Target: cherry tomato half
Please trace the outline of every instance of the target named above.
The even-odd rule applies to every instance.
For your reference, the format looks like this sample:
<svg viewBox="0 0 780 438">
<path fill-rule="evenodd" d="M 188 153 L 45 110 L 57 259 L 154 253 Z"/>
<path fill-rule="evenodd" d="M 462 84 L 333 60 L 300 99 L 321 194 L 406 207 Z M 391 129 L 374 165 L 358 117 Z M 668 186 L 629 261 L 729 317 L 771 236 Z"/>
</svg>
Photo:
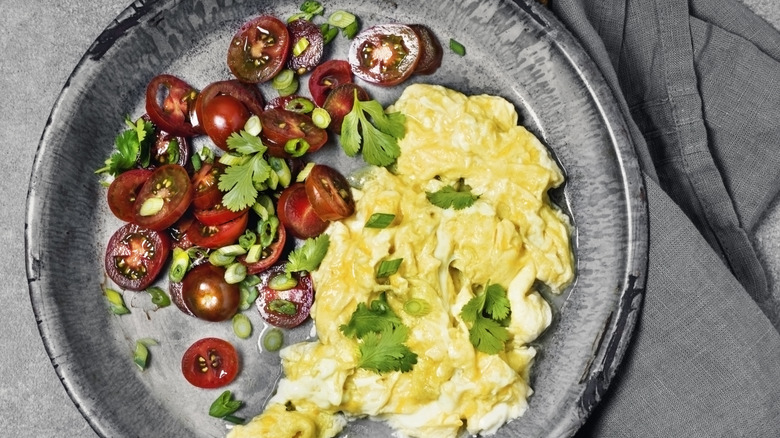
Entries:
<svg viewBox="0 0 780 438">
<path fill-rule="evenodd" d="M 345 177 L 336 170 L 331 167 L 321 164 L 316 164 L 311 170 L 305 182 L 305 190 L 308 198 L 315 212 L 321 219 L 326 221 L 333 220 L 339 220 L 352 215 L 355 210 L 355 205 L 350 186 Z"/>
<path fill-rule="evenodd" d="M 299 113 L 310 113 L 315 107 L 314 102 L 306 97 L 295 94 L 285 96 L 279 96 L 266 103 L 265 110 L 278 109 Z"/>
<path fill-rule="evenodd" d="M 220 225 L 233 220 L 241 216 L 247 212 L 248 208 L 236 211 L 232 211 L 223 205 L 221 200 L 210 208 L 206 209 L 197 209 L 193 210 L 193 213 L 198 222 L 206 226 L 211 226 Z"/>
<path fill-rule="evenodd" d="M 256 305 L 260 314 L 265 321 L 274 326 L 285 328 L 293 328 L 304 322 L 309 316 L 314 299 L 314 290 L 311 278 L 308 274 L 292 273 L 292 278 L 295 282 L 295 286 L 285 290 L 276 290 L 270 286 L 273 279 L 280 275 L 285 275 L 285 263 L 279 263 L 259 274 L 260 282 L 257 286 L 258 290 L 258 297 L 256 301 Z"/>
<path fill-rule="evenodd" d="M 348 57 L 353 73 L 358 77 L 368 82 L 384 86 L 396 85 L 406 79 L 413 73 L 420 58 L 420 39 L 412 28 L 406 25 L 396 23 L 373 26 L 359 33 L 353 40 L 350 47 Z"/>
<path fill-rule="evenodd" d="M 270 109 L 263 112 L 260 116 L 262 127 L 261 136 L 269 142 L 283 147 L 288 140 L 297 139 L 304 139 L 309 145 L 307 153 L 315 152 L 325 144 L 328 138 L 327 131 L 316 126 L 308 115 L 293 112 L 280 109 Z"/>
<path fill-rule="evenodd" d="M 290 50 L 290 35 L 286 25 L 281 21 L 273 16 L 263 15 L 247 22 L 239 29 L 232 39 L 227 54 L 227 64 L 232 73 L 241 81 L 251 83 L 261 83 L 271 79 L 285 66 Z"/>
<path fill-rule="evenodd" d="M 322 63 L 313 70 L 308 82 L 310 92 L 315 103 L 319 106 L 323 106 L 327 96 L 334 88 L 341 84 L 352 82 L 352 74 L 349 61 L 332 59 Z"/>
<path fill-rule="evenodd" d="M 420 59 L 414 71 L 415 74 L 429 75 L 433 73 L 440 67 L 443 56 L 443 50 L 439 41 L 430 29 L 421 24 L 410 24 L 409 26 L 413 29 L 420 39 L 421 45 L 421 52 Z"/>
<path fill-rule="evenodd" d="M 271 243 L 268 247 L 263 248 L 260 260 L 254 263 L 246 263 L 246 255 L 239 256 L 237 260 L 247 267 L 247 274 L 257 274 L 265 270 L 278 261 L 286 245 L 286 231 L 284 226 L 282 226 L 277 229 L 277 235 L 276 240 Z"/>
<path fill-rule="evenodd" d="M 146 111 L 151 121 L 161 129 L 175 136 L 191 136 L 197 133 L 190 118 L 190 114 L 198 94 L 197 90 L 186 82 L 173 75 L 163 74 L 153 78 L 147 86 L 145 98 Z"/>
<path fill-rule="evenodd" d="M 208 263 L 204 263 L 194 268 L 187 273 L 182 280 L 181 293 L 184 304 L 195 317 L 213 322 L 223 321 L 233 317 L 238 309 L 240 298 L 240 292 L 237 284 L 228 284 L 225 280 L 225 269 Z"/>
<path fill-rule="evenodd" d="M 248 84 L 235 80 L 224 80 L 211 83 L 202 90 L 195 102 L 195 117 L 200 125 L 204 117 L 203 113 L 203 109 L 212 98 L 222 95 L 228 95 L 238 100 L 245 105 L 248 110 L 253 114 L 260 114 L 263 110 L 264 99 L 257 86 L 253 84 Z"/>
<path fill-rule="evenodd" d="M 185 352 L 182 358 L 182 374 L 189 383 L 197 387 L 208 389 L 221 387 L 233 381 L 238 373 L 239 369 L 239 359 L 235 347 L 227 341 L 217 338 L 205 338 L 195 342 Z"/>
<path fill-rule="evenodd" d="M 222 224 L 209 226 L 196 221 L 192 225 L 187 232 L 187 237 L 194 245 L 206 248 L 215 249 L 235 243 L 241 235 L 245 232 L 248 221 L 248 211 L 237 218 Z"/>
<path fill-rule="evenodd" d="M 110 239 L 107 246 L 105 258 L 105 270 L 110 279 L 121 288 L 138 291 L 144 289 L 154 282 L 167 260 L 170 250 L 170 240 L 166 234 L 147 229 L 133 224 L 126 224 L 115 232 Z"/>
<path fill-rule="evenodd" d="M 299 54 L 292 53 L 287 62 L 287 67 L 301 75 L 305 74 L 319 64 L 322 57 L 324 42 L 323 36 L 320 27 L 308 20 L 298 19 L 291 22 L 287 25 L 291 38 L 291 47 L 295 48 L 302 40 L 306 40 L 305 47 Z"/>
<path fill-rule="evenodd" d="M 215 145 L 224 150 L 228 151 L 227 139 L 235 132 L 239 132 L 245 125 L 251 114 L 245 105 L 235 98 L 229 95 L 217 95 L 204 104 L 202 112 L 202 116 L 199 120 L 205 132 L 214 143 Z"/>
<path fill-rule="evenodd" d="M 324 103 L 323 107 L 331 117 L 330 128 L 336 133 L 340 135 L 344 117 L 352 110 L 354 105 L 355 91 L 359 101 L 365 101 L 369 100 L 369 96 L 363 88 L 354 83 L 345 83 L 335 87 L 329 94 Z"/>
<path fill-rule="evenodd" d="M 150 177 L 140 190 L 134 205 L 134 217 L 133 222 L 144 227 L 159 231 L 171 226 L 182 216 L 189 206 L 193 196 L 193 189 L 188 173 L 182 166 L 175 164 L 168 164 L 155 169 Z"/>
<path fill-rule="evenodd" d="M 225 166 L 218 162 L 211 163 L 203 163 L 201 168 L 193 176 L 191 181 L 194 188 L 194 192 L 192 204 L 195 209 L 208 209 L 220 202 L 223 195 L 218 186 L 219 177 L 225 171 Z"/>
<path fill-rule="evenodd" d="M 126 222 L 132 222 L 134 215 L 134 204 L 137 198 L 138 193 L 143 185 L 152 175 L 152 171 L 144 169 L 131 169 L 120 174 L 112 181 L 107 191 L 107 201 L 110 209 L 116 217 Z"/>
<path fill-rule="evenodd" d="M 306 193 L 305 187 L 303 183 L 294 183 L 284 190 L 281 194 L 278 202 L 277 213 L 281 224 L 294 236 L 298 238 L 303 239 L 316 236 L 324 232 L 329 223 L 321 219 L 316 213 Z"/>
<path fill-rule="evenodd" d="M 167 164 L 177 164 L 184 167 L 190 165 L 191 148 L 187 137 L 173 135 L 157 128 L 154 147 L 151 151 L 150 168 L 151 169 Z"/>
</svg>

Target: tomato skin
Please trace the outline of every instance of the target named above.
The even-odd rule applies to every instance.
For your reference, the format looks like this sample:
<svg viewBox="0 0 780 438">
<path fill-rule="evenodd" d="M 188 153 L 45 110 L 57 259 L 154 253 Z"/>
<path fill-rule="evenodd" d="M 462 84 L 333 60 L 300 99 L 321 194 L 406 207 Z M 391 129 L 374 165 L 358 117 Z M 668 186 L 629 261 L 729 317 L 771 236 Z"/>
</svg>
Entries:
<svg viewBox="0 0 780 438">
<path fill-rule="evenodd" d="M 226 385 L 233 381 L 238 374 L 240 365 L 237 351 L 230 342 L 217 338 L 203 338 L 192 344 L 183 354 L 181 366 L 183 375 L 188 382 L 194 386 L 206 389 L 218 388 Z"/>
<path fill-rule="evenodd" d="M 133 209 L 134 213 L 133 223 L 158 231 L 165 229 L 172 225 L 186 212 L 193 198 L 193 189 L 188 172 L 182 166 L 175 164 L 168 164 L 155 169 L 150 177 L 142 187 L 139 192 Z M 155 213 L 150 215 L 142 215 L 141 211 L 145 202 L 152 198 L 159 198 L 163 200 L 163 207 Z"/>
<path fill-rule="evenodd" d="M 175 136 L 192 136 L 198 133 L 197 129 L 193 126 L 190 115 L 198 94 L 197 90 L 186 82 L 175 76 L 167 74 L 162 74 L 155 77 L 148 83 L 145 96 L 145 109 L 152 122 L 162 130 Z"/>
<path fill-rule="evenodd" d="M 211 83 L 204 88 L 199 94 L 195 103 L 194 110 L 195 119 L 200 126 L 204 118 L 203 111 L 204 108 L 212 98 L 222 95 L 228 95 L 238 100 L 253 114 L 259 115 L 263 111 L 264 99 L 257 86 L 231 79 Z"/>
<path fill-rule="evenodd" d="M 297 19 L 287 24 L 291 39 L 291 47 L 295 47 L 299 40 L 304 38 L 308 41 L 308 45 L 299 55 L 291 54 L 287 61 L 287 67 L 301 75 L 310 71 L 319 64 L 323 53 L 324 40 L 320 28 L 309 20 Z"/>
<path fill-rule="evenodd" d="M 207 321 L 216 322 L 223 321 L 233 317 L 237 312 L 240 300 L 240 292 L 237 284 L 229 284 L 224 280 L 225 268 L 205 263 L 190 270 L 182 280 L 181 293 L 184 304 L 194 316 Z"/>
<path fill-rule="evenodd" d="M 191 150 L 188 138 L 181 136 L 176 136 L 158 129 L 156 132 L 156 138 L 154 147 L 151 154 L 150 166 L 148 167 L 151 169 L 167 164 L 177 164 L 183 167 L 190 165 L 190 160 Z"/>
<path fill-rule="evenodd" d="M 105 257 L 105 270 L 110 279 L 121 288 L 138 291 L 144 289 L 154 282 L 167 261 L 171 246 L 169 237 L 165 234 L 138 226 L 134 224 L 126 224 L 117 230 L 110 239 L 107 245 Z"/>
<path fill-rule="evenodd" d="M 336 170 L 328 166 L 320 164 L 316 164 L 311 170 L 305 182 L 305 190 L 308 198 L 315 212 L 322 220 L 327 221 L 339 220 L 352 215 L 355 210 L 355 205 L 350 186 L 345 177 Z"/>
<path fill-rule="evenodd" d="M 247 213 L 248 212 L 248 208 L 234 212 L 230 210 L 222 204 L 220 199 L 220 201 L 210 208 L 208 209 L 196 209 L 192 211 L 197 221 L 206 226 L 213 226 L 220 225 L 233 220 Z"/>
<path fill-rule="evenodd" d="M 419 38 L 421 43 L 421 52 L 420 59 L 414 71 L 415 74 L 429 75 L 434 73 L 440 67 L 443 56 L 443 50 L 439 41 L 430 29 L 421 24 L 410 24 L 409 26 L 413 29 Z"/>
<path fill-rule="evenodd" d="M 329 128 L 340 135 L 344 118 L 352 110 L 354 103 L 355 91 L 359 101 L 366 101 L 370 99 L 368 94 L 363 88 L 356 84 L 352 83 L 344 83 L 334 88 L 325 100 L 323 107 L 331 117 L 331 123 Z"/>
<path fill-rule="evenodd" d="M 282 192 L 278 201 L 277 214 L 282 225 L 295 237 L 300 239 L 304 239 L 317 236 L 324 232 L 329 223 L 323 220 L 316 214 L 312 205 L 306 193 L 305 187 L 303 183 L 294 183 L 287 188 Z"/>
<path fill-rule="evenodd" d="M 310 92 L 314 101 L 317 105 L 322 107 L 325 102 L 326 98 L 331 91 L 341 84 L 353 82 L 352 73 L 349 61 L 332 59 L 322 63 L 313 70 L 308 82 Z"/>
<path fill-rule="evenodd" d="M 218 188 L 218 183 L 220 175 L 224 172 L 225 166 L 217 161 L 213 163 L 203 163 L 201 168 L 194 174 L 191 180 L 194 190 L 192 205 L 195 209 L 208 209 L 220 202 L 222 198 L 223 194 Z"/>
<path fill-rule="evenodd" d="M 118 175 L 110 185 L 107 191 L 107 200 L 109 208 L 116 217 L 125 222 L 132 222 L 134 215 L 133 207 L 138 194 L 144 183 L 150 178 L 152 171 L 144 169 L 131 169 Z"/>
<path fill-rule="evenodd" d="M 217 95 L 204 104 L 203 113 L 203 118 L 199 120 L 202 125 L 204 130 L 211 140 L 221 149 L 227 151 L 228 149 L 227 140 L 233 132 L 238 132 L 243 129 L 246 122 L 250 118 L 250 113 L 246 106 L 237 99 L 228 95 Z"/>
<path fill-rule="evenodd" d="M 198 221 L 194 222 L 187 232 L 187 237 L 194 245 L 211 249 L 216 249 L 236 242 L 241 235 L 245 232 L 248 221 L 248 212 L 245 212 L 237 218 L 222 224 L 210 226 L 202 224 Z"/>
<path fill-rule="evenodd" d="M 368 82 L 383 86 L 391 86 L 399 83 L 406 79 L 413 73 L 420 58 L 420 39 L 412 28 L 406 25 L 394 23 L 373 26 L 361 32 L 353 39 L 349 51 L 348 59 L 354 75 Z"/>
<path fill-rule="evenodd" d="M 327 142 L 328 136 L 326 131 L 316 126 L 308 115 L 293 112 L 280 109 L 270 109 L 263 112 L 260 116 L 262 127 L 261 136 L 271 144 L 281 146 L 282 151 L 287 140 L 303 138 L 308 142 L 309 146 L 307 153 L 311 153 L 317 151 Z"/>
<path fill-rule="evenodd" d="M 286 25 L 278 19 L 269 15 L 263 15 L 244 23 L 231 40 L 227 55 L 227 63 L 230 70 L 239 81 L 250 83 L 261 83 L 270 80 L 284 67 L 290 52 L 291 37 Z"/>
<path fill-rule="evenodd" d="M 280 257 L 285 248 L 287 239 L 286 236 L 287 234 L 284 225 L 277 228 L 277 238 L 268 248 L 264 248 L 260 260 L 254 263 L 246 263 L 246 255 L 239 256 L 237 260 L 246 266 L 248 275 L 257 274 L 264 271 L 279 260 Z"/>
<path fill-rule="evenodd" d="M 292 273 L 292 277 L 297 280 L 297 285 L 289 290 L 278 291 L 269 287 L 270 280 L 277 275 L 284 275 L 286 263 L 278 263 L 258 275 L 260 282 L 257 286 L 258 290 L 258 297 L 255 303 L 262 318 L 271 325 L 283 328 L 294 328 L 304 322 L 309 316 L 314 299 L 314 289 L 310 274 Z M 290 315 L 273 310 L 273 300 L 285 300 L 295 305 L 295 313 Z"/>
</svg>

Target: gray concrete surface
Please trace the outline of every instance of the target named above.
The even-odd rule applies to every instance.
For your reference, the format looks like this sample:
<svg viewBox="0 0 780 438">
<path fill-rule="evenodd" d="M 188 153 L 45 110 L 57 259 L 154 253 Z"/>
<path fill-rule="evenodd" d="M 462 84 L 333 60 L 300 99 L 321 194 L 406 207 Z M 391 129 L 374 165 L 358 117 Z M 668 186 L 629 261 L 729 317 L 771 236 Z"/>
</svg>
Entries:
<svg viewBox="0 0 780 438">
<path fill-rule="evenodd" d="M 25 206 L 29 178 L 38 142 L 51 108 L 68 76 L 85 51 L 106 25 L 129 4 L 129 0 L 60 0 L 55 2 L 36 0 L 0 0 L 0 133 L 0 185 L 0 240 L 0 264 L 2 271 L 0 318 L 2 354 L 0 362 L 0 437 L 94 437 L 95 433 L 81 416 L 58 380 L 39 335 L 29 299 L 25 270 L 24 242 Z M 744 0 L 747 5 L 780 29 L 780 0 Z"/>
</svg>

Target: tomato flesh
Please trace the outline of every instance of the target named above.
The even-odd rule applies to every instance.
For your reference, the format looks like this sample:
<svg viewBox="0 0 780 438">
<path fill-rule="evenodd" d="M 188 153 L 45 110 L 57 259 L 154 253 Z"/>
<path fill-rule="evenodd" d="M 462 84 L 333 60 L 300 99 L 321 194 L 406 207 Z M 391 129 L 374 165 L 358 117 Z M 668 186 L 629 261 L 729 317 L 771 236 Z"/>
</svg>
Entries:
<svg viewBox="0 0 780 438">
<path fill-rule="evenodd" d="M 152 171 L 144 169 L 132 169 L 119 174 L 112 182 L 107 191 L 107 201 L 110 209 L 117 218 L 126 222 L 131 222 L 134 218 L 134 212 L 133 207 L 141 188 L 146 181 L 150 178 Z"/>
<path fill-rule="evenodd" d="M 194 386 L 207 389 L 218 388 L 226 385 L 233 381 L 239 372 L 239 361 L 238 354 L 234 346 L 227 341 L 217 338 L 205 338 L 195 342 L 184 353 L 182 359 L 182 373 L 186 380 Z"/>
<path fill-rule="evenodd" d="M 198 94 L 197 90 L 181 79 L 175 76 L 167 74 L 162 74 L 153 78 L 147 86 L 145 97 L 145 105 L 146 111 L 151 121 L 161 129 L 175 136 L 191 136 L 197 134 L 198 130 L 193 125 L 190 117 L 191 111 Z"/>
<path fill-rule="evenodd" d="M 329 223 L 321 219 L 316 213 L 306 193 L 305 187 L 303 183 L 295 183 L 284 190 L 280 196 L 278 203 L 277 214 L 282 225 L 294 236 L 300 239 L 304 239 L 317 236 L 324 232 Z"/>
<path fill-rule="evenodd" d="M 202 166 L 192 178 L 192 183 L 194 190 L 192 205 L 195 209 L 207 209 L 212 207 L 221 201 L 223 195 L 218 186 L 219 177 L 225 171 L 225 166 L 218 162 L 212 163 L 203 163 Z"/>
<path fill-rule="evenodd" d="M 170 253 L 170 239 L 166 234 L 147 229 L 133 224 L 126 224 L 113 234 L 108 243 L 105 256 L 105 270 L 110 279 L 121 288 L 138 291 L 144 289 L 154 282 L 165 264 Z"/>
<path fill-rule="evenodd" d="M 133 222 L 144 227 L 159 231 L 172 225 L 184 214 L 193 198 L 193 190 L 189 175 L 182 166 L 175 164 L 168 164 L 155 169 L 150 177 L 142 187 L 139 192 L 133 208 L 134 212 Z M 149 208 L 156 205 L 156 208 Z"/>
<path fill-rule="evenodd" d="M 230 96 L 238 100 L 253 114 L 260 114 L 263 110 L 264 99 L 257 86 L 253 84 L 244 83 L 237 80 L 224 80 L 211 83 L 202 90 L 196 99 L 194 112 L 197 123 L 201 125 L 204 118 L 203 110 L 210 100 L 217 96 L 225 95 Z"/>
<path fill-rule="evenodd" d="M 368 82 L 383 86 L 390 86 L 398 84 L 407 78 L 413 73 L 420 58 L 420 39 L 412 28 L 406 25 L 394 23 L 392 24 L 377 25 L 363 31 L 357 35 L 351 44 L 348 58 L 354 75 Z"/>
<path fill-rule="evenodd" d="M 290 35 L 286 25 L 277 18 L 267 15 L 263 15 L 247 22 L 240 28 L 232 39 L 227 54 L 227 65 L 238 80 L 249 83 L 261 83 L 270 80 L 285 66 L 290 50 Z"/>
<path fill-rule="evenodd" d="M 308 115 L 293 112 L 280 109 L 270 109 L 263 112 L 260 116 L 262 127 L 261 136 L 271 144 L 279 146 L 283 148 L 287 141 L 295 139 L 304 139 L 310 145 L 306 153 L 311 153 L 317 151 L 327 142 L 328 136 L 325 130 L 316 126 Z"/>
<path fill-rule="evenodd" d="M 194 268 L 187 273 L 182 281 L 181 291 L 183 302 L 193 315 L 201 319 L 213 322 L 223 321 L 233 317 L 238 309 L 240 298 L 239 286 L 235 284 L 229 284 L 224 280 L 225 268 L 205 263 Z"/>
<path fill-rule="evenodd" d="M 420 57 L 419 61 L 414 71 L 415 74 L 429 75 L 434 73 L 440 67 L 443 56 L 443 50 L 439 41 L 430 29 L 423 25 L 419 24 L 411 24 L 410 26 L 415 32 L 421 41 Z"/>
<path fill-rule="evenodd" d="M 196 219 L 202 224 L 206 226 L 213 226 L 220 225 L 233 220 L 245 214 L 248 210 L 248 208 L 236 211 L 232 211 L 225 207 L 221 201 L 208 209 L 196 209 L 192 211 Z"/>
<path fill-rule="evenodd" d="M 294 273 L 290 274 L 296 281 L 296 286 L 286 290 L 275 290 L 269 286 L 272 279 L 278 275 L 285 275 L 285 263 L 279 263 L 259 274 L 260 282 L 257 286 L 259 292 L 256 305 L 261 316 L 266 322 L 277 327 L 288 328 L 296 327 L 305 321 L 309 316 L 314 299 L 314 290 L 311 278 L 308 274 Z"/>
<path fill-rule="evenodd" d="M 359 101 L 365 101 L 369 100 L 369 96 L 363 88 L 353 83 L 344 83 L 334 88 L 325 100 L 323 107 L 331 117 L 330 129 L 340 135 L 344 118 L 350 113 L 354 105 L 355 92 Z"/>
<path fill-rule="evenodd" d="M 238 132 L 243 128 L 251 114 L 244 104 L 234 97 L 227 95 L 219 95 L 214 97 L 204 104 L 203 113 L 203 118 L 199 120 L 202 125 L 204 130 L 214 144 L 223 150 L 228 150 L 227 140 L 233 132 Z"/>
<path fill-rule="evenodd" d="M 352 73 L 350 65 L 346 60 L 327 60 L 318 66 L 313 70 L 308 82 L 310 92 L 315 103 L 319 106 L 323 106 L 329 93 L 339 85 L 352 82 Z"/>
<path fill-rule="evenodd" d="M 326 221 L 339 220 L 352 215 L 355 210 L 355 205 L 350 186 L 345 177 L 336 170 L 328 166 L 320 164 L 316 164 L 311 170 L 305 182 L 305 190 L 308 198 L 315 212 L 322 220 Z"/>
<path fill-rule="evenodd" d="M 310 21 L 301 19 L 297 19 L 287 24 L 291 39 L 291 46 L 294 47 L 305 38 L 306 46 L 299 54 L 292 53 L 287 62 L 287 67 L 301 75 L 311 70 L 318 65 L 322 57 L 324 42 L 322 34 L 319 27 Z"/>
<path fill-rule="evenodd" d="M 211 249 L 216 249 L 236 242 L 241 235 L 245 232 L 248 221 L 248 212 L 244 212 L 240 217 L 218 225 L 206 225 L 196 220 L 190 227 L 187 232 L 187 237 L 194 245 Z"/>
</svg>

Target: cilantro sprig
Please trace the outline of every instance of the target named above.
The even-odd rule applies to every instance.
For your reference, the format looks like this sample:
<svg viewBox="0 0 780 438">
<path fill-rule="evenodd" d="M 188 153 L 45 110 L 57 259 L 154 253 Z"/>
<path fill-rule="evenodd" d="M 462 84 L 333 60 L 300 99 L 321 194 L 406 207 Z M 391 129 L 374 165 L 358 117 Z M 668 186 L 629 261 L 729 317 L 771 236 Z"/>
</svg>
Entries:
<svg viewBox="0 0 780 438">
<path fill-rule="evenodd" d="M 237 133 L 233 133 L 227 140 L 228 148 L 238 157 L 237 162 L 226 167 L 225 171 L 219 178 L 218 188 L 225 193 L 222 200 L 223 205 L 231 211 L 239 211 L 254 204 L 258 196 L 257 186 L 263 183 L 270 177 L 271 167 L 263 155 L 267 148 L 258 137 L 243 130 Z"/>
<path fill-rule="evenodd" d="M 507 291 L 499 284 L 489 284 L 482 293 L 475 296 L 462 308 L 460 315 L 464 322 L 471 325 L 469 330 L 470 340 L 477 350 L 490 354 L 496 354 L 504 350 L 505 343 L 509 338 L 509 333 L 506 327 L 511 311 L 510 302 L 507 296 Z"/>
<path fill-rule="evenodd" d="M 143 167 L 148 167 L 151 157 L 150 146 L 154 138 L 155 127 L 153 123 L 140 117 L 135 123 L 128 118 L 126 121 L 127 129 L 119 134 L 115 140 L 116 151 L 105 161 L 104 167 L 100 168 L 95 171 L 96 174 L 106 174 L 114 176 L 132 168 L 138 163 Z"/>
<path fill-rule="evenodd" d="M 409 329 L 393 311 L 387 302 L 384 293 L 370 304 L 360 303 L 352 315 L 349 322 L 340 326 L 340 329 L 345 336 L 358 340 L 360 356 L 358 367 L 381 373 L 393 371 L 408 372 L 417 362 L 417 355 L 408 348 L 405 343 L 409 335 Z"/>
<path fill-rule="evenodd" d="M 288 273 L 304 271 L 311 272 L 317 269 L 326 255 L 330 243 L 328 234 L 322 234 L 314 238 L 309 238 L 305 240 L 302 246 L 290 252 L 285 269 Z"/>
<path fill-rule="evenodd" d="M 400 148 L 397 142 L 405 136 L 405 116 L 399 112 L 386 113 L 380 103 L 376 100 L 360 101 L 355 91 L 352 110 L 345 117 L 342 123 L 341 136 L 340 140 L 342 148 L 348 156 L 353 157 L 362 150 L 363 159 L 368 163 L 378 166 L 387 166 L 393 163 L 400 155 Z"/>
<path fill-rule="evenodd" d="M 471 206 L 481 196 L 472 194 L 470 185 L 463 183 L 462 178 L 453 186 L 446 186 L 435 192 L 426 192 L 427 199 L 433 204 L 443 209 L 452 208 L 456 210 L 460 210 Z"/>
</svg>

